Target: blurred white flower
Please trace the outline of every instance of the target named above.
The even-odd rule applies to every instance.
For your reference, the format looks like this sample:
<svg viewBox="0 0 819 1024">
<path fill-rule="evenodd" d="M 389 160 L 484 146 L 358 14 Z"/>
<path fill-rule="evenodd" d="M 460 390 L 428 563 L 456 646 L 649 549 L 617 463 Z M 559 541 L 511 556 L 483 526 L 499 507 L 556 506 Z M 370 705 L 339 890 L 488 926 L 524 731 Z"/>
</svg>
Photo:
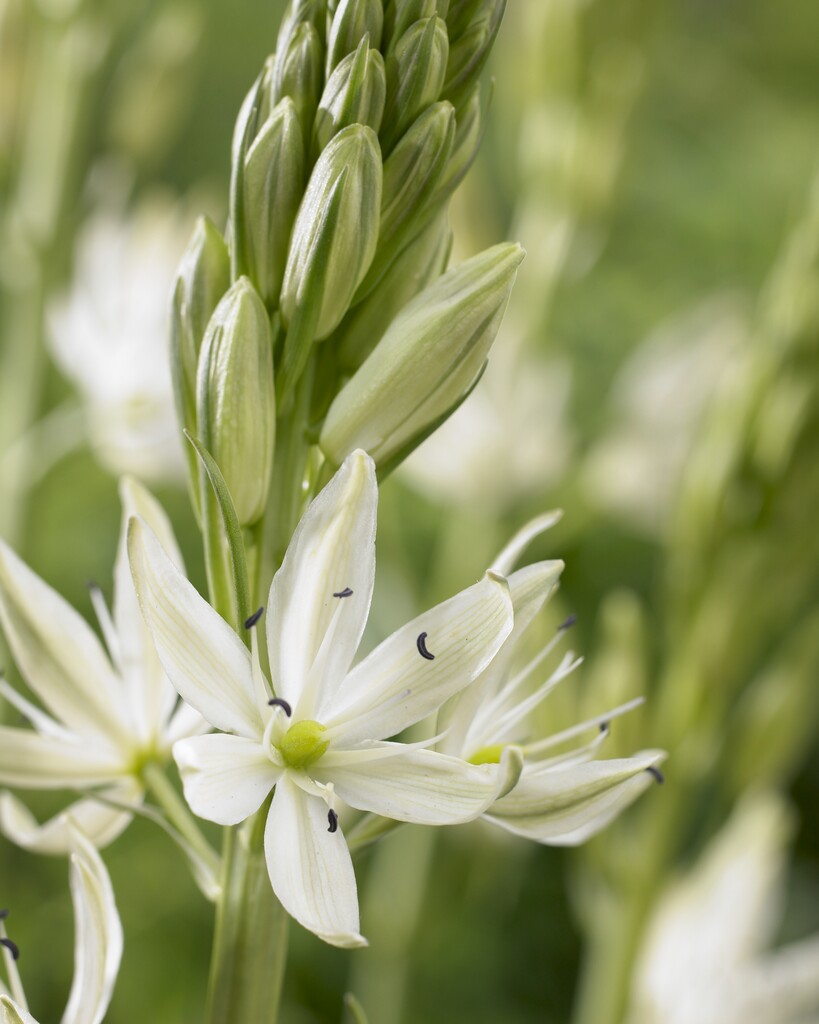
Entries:
<svg viewBox="0 0 819 1024">
<path fill-rule="evenodd" d="M 782 910 L 782 885 L 790 827 L 788 810 L 774 793 L 747 795 L 726 825 L 686 875 L 670 885 L 655 906 L 636 968 L 629 1024 L 808 1024 L 819 1017 L 819 936 L 768 953 Z"/>
<path fill-rule="evenodd" d="M 129 216 L 101 206 L 81 229 L 76 248 L 73 280 L 67 293 L 52 303 L 48 315 L 50 349 L 57 365 L 78 390 L 84 403 L 90 444 L 101 462 L 115 474 L 129 473 L 146 480 L 184 479 L 184 464 L 174 405 L 168 350 L 169 340 L 168 311 L 171 285 L 193 225 L 179 204 L 159 197 L 143 201 Z"/>
<path fill-rule="evenodd" d="M 747 339 L 746 325 L 736 303 L 725 297 L 708 301 L 674 319 L 650 335 L 626 361 L 613 383 L 610 395 L 609 425 L 589 455 L 582 471 L 582 482 L 589 502 L 627 521 L 640 531 L 661 536 L 666 529 L 684 467 L 693 448 L 702 419 L 724 376 L 736 368 Z"/>
</svg>

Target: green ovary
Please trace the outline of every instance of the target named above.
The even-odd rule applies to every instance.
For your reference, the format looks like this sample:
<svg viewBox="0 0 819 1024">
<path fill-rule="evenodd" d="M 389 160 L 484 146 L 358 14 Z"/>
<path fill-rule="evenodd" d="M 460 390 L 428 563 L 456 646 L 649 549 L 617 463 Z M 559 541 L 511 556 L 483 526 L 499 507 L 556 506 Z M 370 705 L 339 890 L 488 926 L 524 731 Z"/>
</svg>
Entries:
<svg viewBox="0 0 819 1024">
<path fill-rule="evenodd" d="M 318 722 L 311 720 L 305 720 L 293 724 L 282 739 L 279 749 L 286 764 L 293 768 L 305 768 L 316 762 L 324 753 L 329 745 L 329 741 L 322 740 L 322 735 L 327 728 Z"/>
<path fill-rule="evenodd" d="M 489 764 L 499 764 L 506 744 L 494 744 L 480 749 L 468 759 L 469 763 L 476 765 Z"/>
</svg>

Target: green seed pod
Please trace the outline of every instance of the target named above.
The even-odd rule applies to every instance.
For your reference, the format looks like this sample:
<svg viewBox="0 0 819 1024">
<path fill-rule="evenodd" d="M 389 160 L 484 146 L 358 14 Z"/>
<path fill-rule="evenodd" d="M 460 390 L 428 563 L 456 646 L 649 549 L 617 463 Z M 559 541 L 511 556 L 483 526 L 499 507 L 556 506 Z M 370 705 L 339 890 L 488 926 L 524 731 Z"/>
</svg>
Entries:
<svg viewBox="0 0 819 1024">
<path fill-rule="evenodd" d="M 319 443 L 328 461 L 337 466 L 355 448 L 364 448 L 377 462 L 382 475 L 404 458 L 461 403 L 479 378 L 503 316 L 523 252 L 519 245 L 506 243 L 491 248 L 443 275 L 402 310 L 368 358 L 335 398 L 326 417 Z"/>
<path fill-rule="evenodd" d="M 371 47 L 378 49 L 381 42 L 383 26 L 383 11 L 382 0 L 340 0 L 333 14 L 328 33 L 327 46 L 326 74 L 328 78 L 343 58 L 357 49 L 362 38 L 369 33 Z"/>
<path fill-rule="evenodd" d="M 441 275 L 446 268 L 452 244 L 452 233 L 447 222 L 446 211 L 442 211 L 435 220 L 398 255 L 381 280 L 377 289 L 350 311 L 336 334 L 340 363 L 347 372 L 355 371 L 374 348 L 393 320 L 406 304 Z"/>
<path fill-rule="evenodd" d="M 363 299 L 375 288 L 397 255 L 429 222 L 435 212 L 429 203 L 446 171 L 456 132 L 454 107 L 443 101 L 428 108 L 403 136 L 384 164 L 383 193 L 377 250 L 371 266 L 356 295 L 356 301 Z"/>
<path fill-rule="evenodd" d="M 458 108 L 467 100 L 482 71 L 498 33 L 505 10 L 507 0 L 488 0 L 479 6 L 479 12 L 470 22 L 463 32 L 453 36 L 445 82 L 442 95 Z"/>
<path fill-rule="evenodd" d="M 387 62 L 387 100 L 380 140 L 386 154 L 392 149 L 406 130 L 427 107 L 438 100 L 445 80 L 449 51 L 446 23 L 438 16 L 414 23 L 399 40 Z"/>
<path fill-rule="evenodd" d="M 293 32 L 288 49 L 283 57 L 277 83 L 276 98 L 277 102 L 286 96 L 292 98 L 305 144 L 309 141 L 323 82 L 323 49 L 319 33 L 311 22 L 302 22 Z"/>
<path fill-rule="evenodd" d="M 232 497 L 240 523 L 245 527 L 257 521 L 264 511 L 271 477 L 275 436 L 275 400 L 270 323 L 265 307 L 249 280 L 243 276 L 231 288 L 218 305 L 208 325 L 199 360 L 197 380 L 197 416 L 199 438 L 218 464 Z"/>
<path fill-rule="evenodd" d="M 379 51 L 369 47 L 369 37 L 365 35 L 355 53 L 348 54 L 337 66 L 330 77 L 320 101 L 313 129 L 313 149 L 315 159 L 333 136 L 343 128 L 356 123 L 368 126 L 377 132 L 380 128 L 386 97 L 386 78 L 383 58 Z"/>
<path fill-rule="evenodd" d="M 277 309 L 286 261 L 291 231 L 303 192 L 305 176 L 303 141 L 294 102 L 287 96 L 275 108 L 257 136 L 245 160 L 244 201 L 243 210 L 249 274 L 269 310 Z"/>
<path fill-rule="evenodd" d="M 373 258 L 377 242 L 382 190 L 382 165 L 377 137 L 371 128 L 353 124 L 339 132 L 322 152 L 312 172 L 293 229 L 281 295 L 280 313 L 287 332 L 280 385 L 282 395 L 298 380 L 307 361 L 312 343 L 327 337 L 340 323 Z"/>
</svg>

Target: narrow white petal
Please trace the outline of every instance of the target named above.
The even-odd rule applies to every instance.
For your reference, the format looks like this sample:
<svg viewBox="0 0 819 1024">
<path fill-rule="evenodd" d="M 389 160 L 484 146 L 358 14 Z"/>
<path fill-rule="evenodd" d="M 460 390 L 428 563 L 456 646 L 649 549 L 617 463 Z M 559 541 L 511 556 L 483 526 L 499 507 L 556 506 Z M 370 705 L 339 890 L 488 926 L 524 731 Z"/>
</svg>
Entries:
<svg viewBox="0 0 819 1024">
<path fill-rule="evenodd" d="M 523 552 L 535 538 L 555 525 L 563 518 L 563 510 L 555 509 L 547 512 L 533 519 L 523 526 L 512 538 L 493 561 L 492 568 L 495 572 L 505 576 L 509 576 Z"/>
<path fill-rule="evenodd" d="M 0 726 L 0 784 L 15 787 L 33 789 L 64 789 L 74 787 L 94 786 L 104 783 L 120 781 L 129 773 L 118 752 L 100 743 L 95 743 L 89 740 L 70 742 L 40 735 L 27 729 Z"/>
<path fill-rule="evenodd" d="M 281 772 L 269 759 L 259 742 L 242 737 L 216 734 L 211 734 L 180 740 L 174 745 L 173 754 L 181 775 L 186 800 L 196 815 L 222 825 L 234 825 L 244 820 L 256 811 L 275 784 Z"/>
<path fill-rule="evenodd" d="M 442 703 L 469 684 L 488 664 L 512 629 L 512 607 L 506 581 L 489 573 L 483 580 L 419 617 L 389 637 L 349 674 L 337 696 L 321 720 L 334 732 L 340 746 L 345 746 L 369 739 L 383 739 L 396 734 L 440 707 Z M 431 660 L 423 656 L 419 646 L 422 634 L 426 650 L 433 656 Z"/>
<path fill-rule="evenodd" d="M 199 712 L 184 701 L 180 699 L 167 725 L 163 739 L 163 745 L 171 746 L 178 740 L 191 736 L 201 735 L 210 731 L 210 724 L 203 718 Z"/>
<path fill-rule="evenodd" d="M 0 995 L 0 1024 L 39 1024 L 34 1017 L 33 1017 L 15 1002 L 8 995 Z"/>
<path fill-rule="evenodd" d="M 50 716 L 20 694 L 4 679 L 0 678 L 0 694 L 25 718 L 31 723 L 40 734 L 74 742 L 76 738 L 75 733 L 63 726 Z"/>
<path fill-rule="evenodd" d="M 266 621 L 272 680 L 277 695 L 287 700 L 295 710 L 333 616 L 337 613 L 342 617 L 319 678 L 311 679 L 316 706 L 339 683 L 351 664 L 365 626 L 371 600 L 375 567 L 375 537 L 377 493 L 374 464 L 367 454 L 359 451 L 350 454 L 334 477 L 310 505 L 294 533 L 283 562 L 271 585 Z M 315 717 L 311 709 L 299 708 L 301 717 Z"/>
<path fill-rule="evenodd" d="M 129 557 L 141 609 L 153 637 L 159 657 L 171 682 L 185 701 L 194 707 L 216 728 L 254 738 L 260 737 L 263 727 L 255 700 L 249 652 L 236 633 L 201 596 L 170 560 L 148 525 L 138 518 L 130 520 L 128 535 Z"/>
<path fill-rule="evenodd" d="M 51 711 L 75 731 L 106 736 L 122 735 L 125 729 L 124 693 L 100 642 L 86 621 L 59 595 L 22 562 L 8 546 L 0 541 L 0 619 L 15 660 L 30 687 Z"/>
<path fill-rule="evenodd" d="M 100 856 L 90 841 L 75 828 L 70 870 L 70 882 L 75 918 L 75 966 L 71 992 L 61 1024 L 100 1024 L 109 1006 L 121 960 L 123 945 L 123 934 L 110 879 Z"/>
<path fill-rule="evenodd" d="M 305 794 L 285 773 L 276 788 L 265 831 L 265 853 L 272 886 L 276 895 L 288 913 L 306 928 L 330 944 L 346 948 L 366 945 L 366 940 L 359 934 L 359 916 L 356 882 L 350 854 L 340 828 L 334 833 L 328 832 L 328 808 L 322 799 Z"/>
<path fill-rule="evenodd" d="M 385 756 L 380 760 L 372 760 L 366 747 L 358 758 L 356 750 L 336 752 L 332 767 L 325 768 L 323 759 L 315 765 L 312 773 L 319 781 L 332 782 L 338 795 L 350 806 L 397 820 L 429 825 L 444 825 L 469 821 L 481 815 L 498 796 L 502 786 L 500 765 L 475 765 L 434 751 L 419 749 L 401 751 L 402 744 L 378 743 Z"/>
<path fill-rule="evenodd" d="M 516 787 L 507 795 L 494 804 L 488 818 L 513 833 L 550 845 L 575 846 L 585 841 L 608 824 L 655 781 L 647 769 L 657 765 L 666 757 L 662 751 L 650 750 L 625 759 L 594 761 L 568 768 L 560 768 L 535 774 L 526 769 Z"/>
<path fill-rule="evenodd" d="M 92 798 L 83 798 L 42 824 L 37 821 L 25 805 L 8 791 L 0 793 L 0 832 L 21 848 L 38 854 L 65 856 L 71 851 L 71 822 L 81 829 L 97 849 L 104 848 L 119 836 L 131 822 L 133 814 Z M 100 792 L 101 797 L 128 803 L 141 802 L 142 791 L 134 781 L 121 787 L 114 787 Z"/>
<path fill-rule="evenodd" d="M 120 482 L 120 497 L 122 505 L 121 528 L 114 573 L 113 613 L 119 652 L 119 664 L 127 688 L 133 716 L 140 735 L 143 739 L 155 738 L 173 709 L 176 699 L 176 693 L 167 678 L 158 659 L 152 638 L 141 613 L 128 560 L 127 541 L 127 525 L 131 517 L 139 515 L 150 527 L 173 564 L 184 573 L 184 566 L 170 522 L 156 499 L 135 479 L 125 476 Z"/>
</svg>

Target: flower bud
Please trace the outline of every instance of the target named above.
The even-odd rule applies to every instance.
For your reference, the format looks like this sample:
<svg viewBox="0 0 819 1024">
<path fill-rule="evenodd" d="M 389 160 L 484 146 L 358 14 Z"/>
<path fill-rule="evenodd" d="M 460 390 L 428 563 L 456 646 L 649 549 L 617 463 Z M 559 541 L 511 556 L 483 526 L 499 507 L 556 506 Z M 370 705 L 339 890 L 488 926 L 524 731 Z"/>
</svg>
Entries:
<svg viewBox="0 0 819 1024">
<path fill-rule="evenodd" d="M 449 198 L 465 176 L 477 155 L 483 135 L 483 123 L 480 86 L 477 82 L 473 87 L 471 94 L 466 98 L 457 111 L 455 136 L 449 161 L 431 201 L 433 205 L 443 203 Z"/>
<path fill-rule="evenodd" d="M 209 323 L 200 355 L 197 380 L 197 412 L 199 437 L 219 466 L 233 500 L 240 523 L 244 526 L 257 522 L 264 510 L 271 477 L 275 435 L 275 402 L 270 324 L 265 307 L 249 280 L 243 276 L 229 290 L 217 307 Z"/>
<path fill-rule="evenodd" d="M 501 7 L 501 17 L 507 0 L 450 0 L 447 12 L 445 16 L 447 23 L 450 39 L 454 41 L 462 35 L 474 21 L 499 6 Z"/>
<path fill-rule="evenodd" d="M 323 45 L 325 29 L 328 17 L 327 0 L 290 0 L 283 14 L 277 39 L 276 49 L 277 55 L 283 55 L 288 49 L 294 33 L 302 23 L 310 23 L 318 33 Z"/>
<path fill-rule="evenodd" d="M 451 101 L 456 108 L 461 107 L 478 79 L 486 62 L 500 27 L 506 5 L 506 0 L 485 0 L 475 6 L 477 12 L 462 32 L 453 35 L 445 81 L 442 96 Z"/>
<path fill-rule="evenodd" d="M 305 145 L 309 140 L 323 82 L 323 48 L 319 33 L 311 22 L 302 22 L 294 31 L 287 50 L 283 56 L 276 84 L 276 101 L 288 96 L 292 99 L 300 125 Z"/>
<path fill-rule="evenodd" d="M 332 18 L 328 34 L 327 47 L 326 74 L 328 78 L 344 57 L 356 50 L 365 34 L 369 34 L 371 47 L 378 49 L 381 42 L 383 26 L 383 9 L 382 0 L 340 0 Z"/>
<path fill-rule="evenodd" d="M 171 321 L 171 364 L 178 418 L 183 427 L 194 431 L 196 422 L 196 378 L 198 357 L 208 323 L 218 303 L 230 285 L 230 263 L 226 244 L 220 232 L 207 217 L 200 217 L 179 266 L 172 296 Z"/>
<path fill-rule="evenodd" d="M 403 459 L 463 400 L 479 377 L 503 316 L 523 252 L 519 245 L 506 243 L 491 248 L 445 274 L 411 301 L 392 323 L 372 353 L 337 396 L 329 409 L 318 444 L 330 462 L 339 466 L 347 454 L 359 447 L 369 452 L 383 473 Z"/>
<path fill-rule="evenodd" d="M 348 313 L 336 336 L 340 363 L 348 371 L 355 371 L 374 348 L 393 320 L 407 303 L 442 274 L 448 261 L 452 243 L 452 234 L 444 211 L 404 249 L 392 263 L 380 281 L 377 289 Z"/>
<path fill-rule="evenodd" d="M 392 149 L 405 131 L 427 107 L 438 99 L 445 80 L 449 51 L 446 23 L 438 16 L 414 23 L 397 43 L 394 51 L 387 61 L 387 100 L 380 140 L 386 153 Z"/>
<path fill-rule="evenodd" d="M 249 274 L 269 310 L 274 310 L 278 305 L 291 231 L 303 192 L 305 174 L 303 141 L 295 106 L 291 98 L 286 96 L 275 108 L 257 136 L 245 160 L 243 217 Z"/>
<path fill-rule="evenodd" d="M 327 337 L 341 321 L 360 282 L 368 269 L 376 247 L 382 188 L 382 167 L 377 137 L 371 128 L 354 124 L 340 131 L 322 152 L 313 170 L 293 229 L 281 296 L 281 315 L 288 334 L 285 343 L 282 390 L 287 390 L 300 376 L 313 342 Z"/>
<path fill-rule="evenodd" d="M 378 50 L 369 48 L 369 37 L 365 35 L 355 53 L 348 54 L 337 66 L 330 77 L 320 101 L 313 128 L 313 148 L 315 157 L 342 128 L 356 123 L 368 126 L 377 132 L 380 128 L 386 97 L 386 78 L 383 58 Z"/>
<path fill-rule="evenodd" d="M 429 205 L 430 198 L 438 191 L 439 183 L 445 173 L 452 148 L 456 130 L 454 108 L 444 101 L 429 107 L 403 136 L 384 164 L 382 201 L 377 250 L 371 266 L 356 295 L 356 302 L 366 297 L 376 286 L 398 254 L 428 224 L 435 212 Z"/>
<path fill-rule="evenodd" d="M 396 44 L 412 24 L 418 21 L 427 19 L 437 14 L 444 17 L 440 0 L 392 0 L 385 12 L 384 37 L 384 44 L 382 48 L 386 54 L 392 53 Z"/>
</svg>

